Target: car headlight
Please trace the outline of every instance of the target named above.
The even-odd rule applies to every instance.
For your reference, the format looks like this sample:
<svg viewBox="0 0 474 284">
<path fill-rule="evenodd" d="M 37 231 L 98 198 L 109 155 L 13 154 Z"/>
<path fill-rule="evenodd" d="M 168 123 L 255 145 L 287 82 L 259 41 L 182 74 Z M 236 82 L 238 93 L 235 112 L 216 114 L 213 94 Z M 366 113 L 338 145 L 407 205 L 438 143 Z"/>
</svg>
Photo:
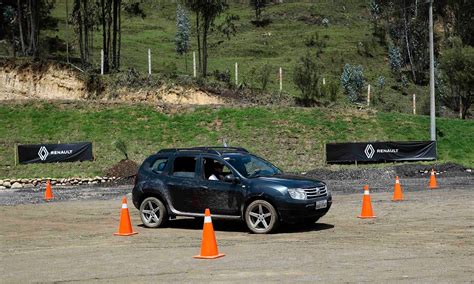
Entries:
<svg viewBox="0 0 474 284">
<path fill-rule="evenodd" d="M 305 193 L 304 189 L 298 188 L 289 188 L 288 191 L 291 198 L 299 200 L 305 200 L 307 199 L 306 192 Z"/>
</svg>

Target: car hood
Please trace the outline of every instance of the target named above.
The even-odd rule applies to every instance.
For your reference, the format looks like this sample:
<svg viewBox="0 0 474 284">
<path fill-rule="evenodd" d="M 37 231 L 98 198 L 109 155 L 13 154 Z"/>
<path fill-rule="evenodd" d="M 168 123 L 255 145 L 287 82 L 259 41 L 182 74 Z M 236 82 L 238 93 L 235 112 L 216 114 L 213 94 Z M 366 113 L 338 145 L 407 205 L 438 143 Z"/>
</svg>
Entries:
<svg viewBox="0 0 474 284">
<path fill-rule="evenodd" d="M 323 186 L 326 184 L 321 181 L 313 179 L 306 178 L 301 176 L 294 175 L 282 174 L 283 175 L 267 176 L 263 176 L 253 179 L 260 183 L 270 183 L 289 188 L 307 188 Z"/>
</svg>

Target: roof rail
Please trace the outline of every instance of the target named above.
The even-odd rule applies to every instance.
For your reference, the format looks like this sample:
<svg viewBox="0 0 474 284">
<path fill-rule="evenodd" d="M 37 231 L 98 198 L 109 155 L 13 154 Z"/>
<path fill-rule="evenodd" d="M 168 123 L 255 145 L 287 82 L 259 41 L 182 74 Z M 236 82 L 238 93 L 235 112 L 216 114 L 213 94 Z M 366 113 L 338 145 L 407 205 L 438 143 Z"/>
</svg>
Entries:
<svg viewBox="0 0 474 284">
<path fill-rule="evenodd" d="M 180 148 L 175 148 L 161 149 L 158 153 L 172 152 L 189 151 L 204 151 L 208 153 L 211 153 L 220 155 L 225 152 L 236 152 L 234 151 L 250 153 L 245 148 L 239 147 L 232 147 L 212 146 L 205 146 L 203 147 Z"/>
</svg>

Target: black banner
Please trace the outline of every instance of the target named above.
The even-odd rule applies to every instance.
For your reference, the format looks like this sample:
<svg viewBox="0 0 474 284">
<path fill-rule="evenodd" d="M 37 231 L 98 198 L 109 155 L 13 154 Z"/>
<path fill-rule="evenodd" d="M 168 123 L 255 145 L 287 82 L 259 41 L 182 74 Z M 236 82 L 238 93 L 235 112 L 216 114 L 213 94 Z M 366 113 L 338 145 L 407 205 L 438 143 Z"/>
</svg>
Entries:
<svg viewBox="0 0 474 284">
<path fill-rule="evenodd" d="M 360 161 L 361 162 L 373 162 L 396 161 L 423 161 L 436 160 L 436 141 L 418 141 L 416 142 L 370 142 L 348 143 L 336 143 L 326 144 L 326 159 L 327 163 L 344 163 Z"/>
<path fill-rule="evenodd" d="M 69 162 L 91 160 L 93 160 L 92 146 L 92 142 L 83 142 L 85 143 L 61 144 L 52 144 L 30 145 L 18 145 L 18 158 L 20 164 L 37 163 Z"/>
</svg>

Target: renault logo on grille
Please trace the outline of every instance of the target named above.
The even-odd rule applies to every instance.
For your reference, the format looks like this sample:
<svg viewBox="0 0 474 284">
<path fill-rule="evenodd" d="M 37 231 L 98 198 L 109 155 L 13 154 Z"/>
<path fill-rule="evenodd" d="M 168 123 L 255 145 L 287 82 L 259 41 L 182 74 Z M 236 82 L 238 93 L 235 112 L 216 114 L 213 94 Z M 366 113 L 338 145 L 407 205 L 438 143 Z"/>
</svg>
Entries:
<svg viewBox="0 0 474 284">
<path fill-rule="evenodd" d="M 41 161 L 45 161 L 49 154 L 49 153 L 45 146 L 41 146 L 39 150 L 38 155 L 40 157 Z"/>
<path fill-rule="evenodd" d="M 375 150 L 372 145 L 373 144 L 367 144 L 367 145 L 364 152 L 365 152 L 365 153 L 367 157 L 367 158 L 371 159 L 373 156 L 375 152 Z"/>
</svg>

